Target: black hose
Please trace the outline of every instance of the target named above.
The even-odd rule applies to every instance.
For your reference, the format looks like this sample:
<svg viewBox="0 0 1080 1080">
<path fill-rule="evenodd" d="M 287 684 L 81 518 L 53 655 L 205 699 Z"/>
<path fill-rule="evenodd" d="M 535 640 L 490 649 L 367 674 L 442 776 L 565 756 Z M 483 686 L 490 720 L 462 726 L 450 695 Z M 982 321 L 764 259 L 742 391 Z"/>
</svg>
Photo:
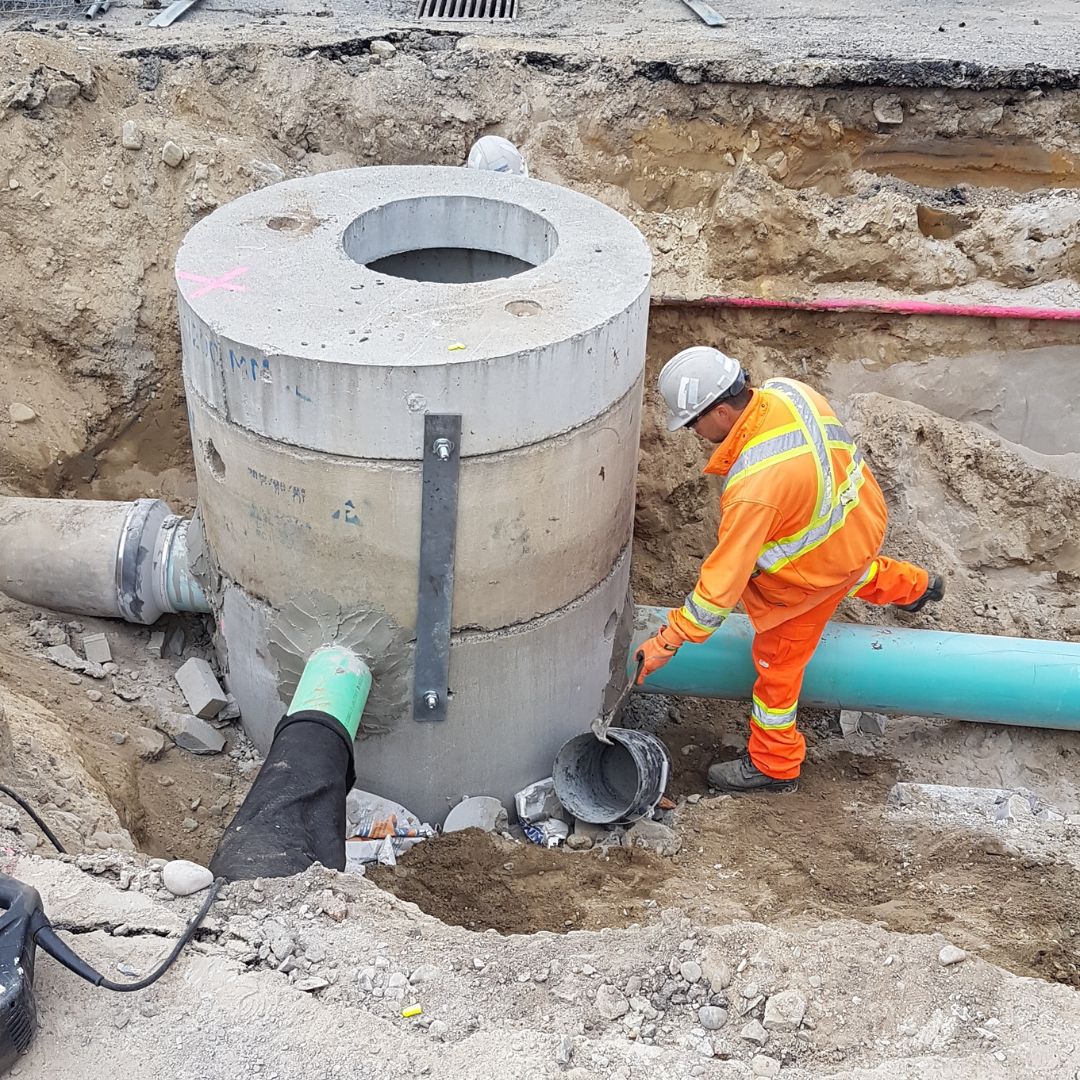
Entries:
<svg viewBox="0 0 1080 1080">
<path fill-rule="evenodd" d="M 103 977 L 99 984 L 102 988 L 118 992 L 128 992 L 142 990 L 154 983 L 169 969 L 192 938 L 217 896 L 224 882 L 224 878 L 217 878 L 211 886 L 200 909 L 188 924 L 169 956 L 149 975 L 142 979 L 131 983 L 118 983 Z"/>
<path fill-rule="evenodd" d="M 32 819 L 59 853 L 66 854 L 66 850 L 49 827 L 23 797 L 5 784 L 0 783 L 0 792 L 8 796 L 20 806 Z"/>
</svg>

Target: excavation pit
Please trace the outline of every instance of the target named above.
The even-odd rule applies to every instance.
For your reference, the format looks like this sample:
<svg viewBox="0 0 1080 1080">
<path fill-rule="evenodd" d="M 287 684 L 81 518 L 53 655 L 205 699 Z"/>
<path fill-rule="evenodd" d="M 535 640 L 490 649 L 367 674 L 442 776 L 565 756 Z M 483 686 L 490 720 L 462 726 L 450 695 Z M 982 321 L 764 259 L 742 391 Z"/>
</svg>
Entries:
<svg viewBox="0 0 1080 1080">
<path fill-rule="evenodd" d="M 939 86 L 924 66 L 886 66 L 866 85 L 845 65 L 807 73 L 805 53 L 791 59 L 782 84 L 759 65 L 747 82 L 719 82 L 772 49 L 708 69 L 689 62 L 686 36 L 669 59 L 579 65 L 573 52 L 517 51 L 504 41 L 450 50 L 398 35 L 396 57 L 374 65 L 360 40 L 287 53 L 262 43 L 243 53 L 203 40 L 198 51 L 122 57 L 93 52 L 106 93 L 80 95 L 72 109 L 7 114 L 12 208 L 48 204 L 49 244 L 38 211 L 6 217 L 12 277 L 2 313 L 10 349 L 0 405 L 27 402 L 36 419 L 7 426 L 0 448 L 0 480 L 6 493 L 164 499 L 185 515 L 196 507 L 195 474 L 267 488 L 254 455 L 281 434 L 251 404 L 276 387 L 261 366 L 231 369 L 238 434 L 208 429 L 190 450 L 172 284 L 162 264 L 194 222 L 280 174 L 311 179 L 347 164 L 459 166 L 476 134 L 498 129 L 523 146 L 533 175 L 601 200 L 646 235 L 655 260 L 640 458 L 615 477 L 600 454 L 634 422 L 629 413 L 597 424 L 587 499 L 603 522 L 636 480 L 631 580 L 638 603 L 674 605 L 688 592 L 715 535 L 716 492 L 700 474 L 704 453 L 691 436 L 667 437 L 652 386 L 661 363 L 680 348 L 704 340 L 744 359 L 755 378 L 789 375 L 824 389 L 849 424 L 890 502 L 890 549 L 949 573 L 948 600 L 923 626 L 1080 641 L 1075 322 L 761 312 L 667 306 L 667 297 L 909 298 L 1049 308 L 1079 308 L 1076 91 L 1053 75 L 995 66 L 966 86 Z M 1033 790 L 1063 814 L 1077 814 L 1078 746 L 1070 734 L 898 719 L 881 739 L 840 740 L 827 717 L 804 716 L 812 753 L 799 793 L 783 803 L 711 801 L 703 775 L 710 761 L 740 752 L 747 728 L 744 705 L 669 700 L 640 720 L 670 748 L 680 853 L 672 860 L 635 848 L 554 853 L 473 835 L 429 841 L 372 879 L 463 934 L 368 890 L 341 926 L 371 935 L 340 943 L 340 956 L 369 956 L 374 941 L 404 942 L 402 970 L 451 957 L 469 976 L 442 998 L 416 990 L 431 1018 L 449 1001 L 476 1002 L 484 1039 L 533 1046 L 520 1030 L 574 1030 L 573 1065 L 615 1075 L 624 1029 L 596 1028 L 595 989 L 641 973 L 607 968 L 649 940 L 644 969 L 666 966 L 683 941 L 711 941 L 709 927 L 722 926 L 729 965 L 763 954 L 763 924 L 787 934 L 777 954 L 812 1002 L 845 1006 L 850 1038 L 827 1018 L 799 1051 L 808 1069 L 889 1068 L 906 1056 L 988 1055 L 973 1026 L 1017 992 L 1026 1023 L 1063 1007 L 1065 989 L 1013 981 L 980 961 L 1069 987 L 1078 984 L 1075 832 L 1063 823 L 959 827 L 889 810 L 887 794 L 896 780 Z M 134 741 L 156 716 L 147 675 L 136 702 L 47 666 L 25 641 L 29 612 L 5 602 L 0 621 L 0 694 L 16 743 L 4 780 L 20 778 L 76 851 L 132 837 L 141 852 L 205 860 L 251 776 L 248 759 L 139 758 Z M 402 348 L 413 328 L 373 335 L 357 293 L 445 289 L 435 313 L 457 310 L 469 289 L 497 289 L 499 328 L 545 324 L 552 301 L 532 283 L 563 253 L 562 229 L 535 243 L 478 242 L 451 232 L 393 242 L 400 228 L 356 229 L 361 210 L 340 217 L 332 240 L 342 277 L 363 286 L 327 312 L 285 298 L 293 358 L 340 364 Z M 357 430 L 387 429 L 371 471 L 416 467 L 414 413 L 394 427 L 379 410 L 305 431 L 289 458 L 324 456 L 332 469 L 355 450 Z M 234 258 L 248 273 L 207 295 L 245 310 L 251 344 L 268 324 L 261 286 L 296 287 L 295 267 L 284 259 L 258 264 L 245 247 Z M 8 34 L 13 85 L 86 60 L 67 41 Z M 301 245 L 323 229 L 324 211 L 300 201 L 266 210 L 255 243 Z M 567 575 L 594 576 L 623 520 L 589 537 L 593 561 L 555 544 L 541 580 L 564 587 Z M 483 335 L 448 331 L 409 361 L 461 370 Z M 523 424 L 511 383 L 499 391 L 501 427 L 474 459 L 502 454 Z M 292 888 L 316 912 L 327 881 L 303 879 L 249 904 L 278 920 Z M 383 1008 L 387 1060 L 395 1038 L 429 1039 L 391 1004 L 346 998 L 350 1007 Z M 615 639 L 626 579 L 590 615 L 591 638 Z M 468 1021 L 462 1013 L 437 1051 L 461 1072 Z M 146 149 L 112 147 L 120 109 L 139 123 Z M 974 1019 L 949 1043 L 932 1010 L 952 1017 L 958 995 Z M 277 530 L 256 515 L 235 549 L 239 561 Z M 387 578 L 409 581 L 398 547 L 371 556 Z M 168 136 L 192 153 L 178 170 L 162 165 L 155 148 Z M 287 982 L 278 961 L 255 960 L 238 978 Z M 522 529 L 510 521 L 502 537 L 522 550 L 556 522 Z M 347 308 L 355 346 L 326 338 L 337 307 Z M 503 954 L 496 1000 L 473 963 Z M 946 970 L 935 959 L 945 939 L 968 950 L 971 960 Z M 518 974 L 543 972 L 558 949 L 563 974 L 518 986 Z M 286 101 L 250 92 L 265 83 L 301 88 Z M 65 52 L 24 64 L 14 43 Z M 134 637 L 122 668 L 139 672 L 146 641 Z M 471 611 L 463 635 L 502 633 Z M 576 964 L 599 970 L 594 982 L 567 988 Z M 86 1060 L 55 1066 L 58 1080 L 88 1073 Z M 345 529 L 348 494 L 323 508 Z M 559 1047 L 545 1042 L 531 1059 L 542 1072 Z M 159 90 L 136 90 L 156 63 L 164 75 Z M 539 371 L 530 393 L 568 381 Z M 901 1011 L 925 1038 L 896 1034 Z M 558 680 L 555 666 L 533 692 L 541 699 Z M 619 938 L 561 934 L 620 927 Z M 1004 1034 L 1009 1054 L 1023 1054 L 1024 1036 Z M 70 178 L 80 178 L 78 214 L 70 209 Z M 339 986 L 314 993 L 328 1011 Z M 295 582 L 292 569 L 257 599 Z M 185 267 L 212 278 L 234 267 Z M 593 280 L 573 279 L 588 304 Z M 506 103 L 530 103 L 528 123 Z M 121 936 L 102 950 L 135 948 Z"/>
</svg>

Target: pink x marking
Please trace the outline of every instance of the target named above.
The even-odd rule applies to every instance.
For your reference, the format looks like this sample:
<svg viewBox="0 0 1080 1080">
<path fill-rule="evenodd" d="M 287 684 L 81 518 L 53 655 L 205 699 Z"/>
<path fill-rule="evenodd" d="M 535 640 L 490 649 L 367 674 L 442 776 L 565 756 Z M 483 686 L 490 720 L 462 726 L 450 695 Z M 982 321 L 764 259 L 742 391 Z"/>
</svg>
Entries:
<svg viewBox="0 0 1080 1080">
<path fill-rule="evenodd" d="M 238 266 L 218 277 L 212 278 L 185 272 L 179 272 L 178 277 L 185 280 L 201 283 L 203 286 L 190 294 L 191 298 L 197 298 L 218 289 L 236 292 L 246 292 L 246 287 L 233 281 L 232 279 L 248 271 L 247 267 Z"/>
</svg>

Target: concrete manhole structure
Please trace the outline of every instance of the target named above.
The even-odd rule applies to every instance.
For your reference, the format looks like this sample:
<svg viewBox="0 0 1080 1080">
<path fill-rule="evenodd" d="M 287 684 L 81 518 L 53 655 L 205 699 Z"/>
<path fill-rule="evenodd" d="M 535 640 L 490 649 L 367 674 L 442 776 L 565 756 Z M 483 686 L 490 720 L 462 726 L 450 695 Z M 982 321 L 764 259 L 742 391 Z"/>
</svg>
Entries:
<svg viewBox="0 0 1080 1080">
<path fill-rule="evenodd" d="M 190 543 L 216 619 L 221 660 L 248 734 L 265 752 L 307 652 L 332 639 L 352 646 L 370 664 L 376 680 L 355 757 L 359 784 L 399 800 L 429 821 L 439 821 L 462 795 L 485 793 L 508 800 L 517 788 L 548 774 L 559 745 L 585 728 L 622 670 L 629 634 L 628 583 L 651 259 L 642 235 L 620 215 L 586 196 L 536 181 L 455 168 L 377 167 L 326 174 L 263 189 L 215 211 L 189 232 L 176 258 L 184 374 L 199 490 L 199 510 Z M 427 415 L 460 415 L 460 471 L 445 720 L 415 720 L 415 638 Z"/>
</svg>

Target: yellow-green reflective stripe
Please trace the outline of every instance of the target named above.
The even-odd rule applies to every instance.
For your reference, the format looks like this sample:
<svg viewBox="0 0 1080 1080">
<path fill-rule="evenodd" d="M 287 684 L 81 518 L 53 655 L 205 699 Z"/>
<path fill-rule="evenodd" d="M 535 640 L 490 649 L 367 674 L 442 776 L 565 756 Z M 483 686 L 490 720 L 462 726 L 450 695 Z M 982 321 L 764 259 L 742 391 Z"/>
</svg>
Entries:
<svg viewBox="0 0 1080 1080">
<path fill-rule="evenodd" d="M 873 560 L 867 570 L 854 585 L 847 595 L 852 597 L 862 588 L 871 582 L 877 575 L 879 565 L 877 560 Z"/>
<path fill-rule="evenodd" d="M 797 702 L 789 707 L 778 709 L 771 709 L 763 704 L 755 694 L 752 701 L 751 714 L 751 719 L 764 729 L 777 730 L 792 726 L 796 721 L 797 709 Z"/>
<path fill-rule="evenodd" d="M 714 630 L 719 627 L 730 613 L 731 609 L 723 609 L 696 599 L 693 593 L 686 598 L 681 612 L 695 625 L 701 630 Z"/>
<path fill-rule="evenodd" d="M 820 492 L 819 508 L 816 516 L 819 520 L 827 515 L 833 503 L 834 480 L 831 457 L 828 450 L 824 421 L 807 397 L 792 383 L 787 380 L 768 380 L 765 386 L 782 396 L 794 410 L 798 419 L 802 422 L 804 431 L 815 452 L 819 474 Z"/>
<path fill-rule="evenodd" d="M 756 466 L 774 463 L 773 459 L 792 450 L 798 449 L 809 445 L 805 434 L 793 423 L 791 429 L 748 443 L 740 453 L 728 474 L 728 483 L 740 476 L 743 472 Z"/>
<path fill-rule="evenodd" d="M 848 514 L 859 502 L 858 492 L 864 480 L 861 454 L 852 460 L 852 466 L 841 490 L 836 504 L 828 517 L 787 539 L 766 544 L 757 558 L 757 566 L 766 573 L 774 573 L 783 565 L 793 562 L 825 541 L 843 524 Z"/>
</svg>

